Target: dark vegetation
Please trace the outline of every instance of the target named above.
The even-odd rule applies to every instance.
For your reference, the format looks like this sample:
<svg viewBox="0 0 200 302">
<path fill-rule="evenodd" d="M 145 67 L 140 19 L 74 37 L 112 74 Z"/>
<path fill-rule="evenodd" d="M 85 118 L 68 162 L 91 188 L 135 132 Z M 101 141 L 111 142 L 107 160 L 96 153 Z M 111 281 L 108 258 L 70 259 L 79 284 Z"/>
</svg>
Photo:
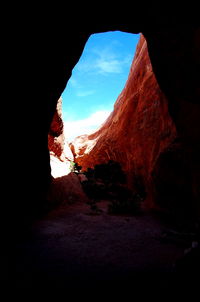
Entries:
<svg viewBox="0 0 200 302">
<path fill-rule="evenodd" d="M 111 160 L 107 162 L 108 163 L 95 165 L 94 169 L 88 168 L 84 173 L 88 179 L 86 181 L 82 182 L 83 188 L 85 192 L 91 201 L 91 208 L 96 210 L 97 206 L 96 203 L 101 200 L 106 200 L 109 202 L 108 209 L 109 214 L 124 214 L 135 215 L 141 213 L 141 203 L 144 198 L 145 194 L 143 194 L 130 190 L 127 186 L 126 176 L 118 162 L 112 161 Z"/>
<path fill-rule="evenodd" d="M 79 173 L 82 168 L 81 166 L 80 166 L 76 163 L 72 161 L 70 161 L 70 168 L 71 172 Z"/>
</svg>

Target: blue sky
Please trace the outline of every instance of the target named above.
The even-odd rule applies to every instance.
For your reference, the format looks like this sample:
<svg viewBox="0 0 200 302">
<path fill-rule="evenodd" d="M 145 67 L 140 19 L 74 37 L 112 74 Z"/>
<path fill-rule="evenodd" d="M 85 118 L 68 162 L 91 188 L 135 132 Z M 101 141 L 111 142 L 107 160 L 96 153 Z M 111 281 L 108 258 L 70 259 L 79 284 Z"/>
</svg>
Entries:
<svg viewBox="0 0 200 302">
<path fill-rule="evenodd" d="M 79 135 L 89 133 L 99 127 L 108 116 L 113 109 L 113 106 L 118 96 L 122 90 L 126 82 L 137 44 L 139 39 L 139 35 L 131 34 L 118 31 L 110 32 L 95 34 L 91 35 L 86 44 L 81 57 L 79 61 L 72 71 L 72 75 L 68 82 L 66 87 L 62 94 L 63 104 L 63 119 L 65 123 L 65 135 L 69 142 L 75 137 Z"/>
</svg>

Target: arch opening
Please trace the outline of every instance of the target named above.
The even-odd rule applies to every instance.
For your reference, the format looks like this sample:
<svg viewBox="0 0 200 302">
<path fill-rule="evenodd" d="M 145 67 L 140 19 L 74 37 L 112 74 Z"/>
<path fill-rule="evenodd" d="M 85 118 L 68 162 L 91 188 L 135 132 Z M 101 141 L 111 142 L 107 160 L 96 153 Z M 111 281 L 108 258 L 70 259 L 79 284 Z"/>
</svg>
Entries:
<svg viewBox="0 0 200 302">
<path fill-rule="evenodd" d="M 66 139 L 70 142 L 76 137 L 80 135 L 88 134 L 96 130 L 112 112 L 114 103 L 124 87 L 126 81 L 128 77 L 129 72 L 139 38 L 139 34 L 134 34 L 118 31 L 113 31 L 94 34 L 89 37 L 82 54 L 78 62 L 74 68 L 71 76 L 65 89 L 62 94 L 63 118 L 64 122 Z"/>
<path fill-rule="evenodd" d="M 51 158 L 51 173 L 53 177 L 60 177 L 66 174 L 66 164 L 64 167 L 55 157 L 61 158 L 64 162 L 67 158 L 67 169 L 69 174 L 71 167 L 71 162 L 75 160 L 69 149 L 69 143 L 77 137 L 81 135 L 88 135 L 97 130 L 106 120 L 113 110 L 114 104 L 117 98 L 123 89 L 128 77 L 130 71 L 130 67 L 135 54 L 137 44 L 139 40 L 140 34 L 135 34 L 116 30 L 92 34 L 88 39 L 86 43 L 81 56 L 78 62 L 72 70 L 72 74 L 57 104 L 57 110 L 54 117 L 49 134 L 49 147 Z"/>
</svg>

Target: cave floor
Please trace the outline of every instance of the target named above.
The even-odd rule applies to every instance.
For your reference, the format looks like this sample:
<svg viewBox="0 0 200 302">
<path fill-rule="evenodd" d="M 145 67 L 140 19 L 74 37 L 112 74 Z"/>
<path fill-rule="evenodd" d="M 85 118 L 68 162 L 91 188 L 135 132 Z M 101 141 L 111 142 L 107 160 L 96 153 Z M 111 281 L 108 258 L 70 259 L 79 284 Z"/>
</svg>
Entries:
<svg viewBox="0 0 200 302">
<path fill-rule="evenodd" d="M 131 281 L 131 289 L 134 284 L 135 279 L 143 284 L 145 278 L 151 281 L 153 276 L 157 276 L 161 286 L 165 286 L 166 280 L 170 280 L 173 273 L 173 267 L 177 259 L 183 256 L 184 252 L 185 246 L 179 242 L 171 242 L 164 239 L 164 235 L 167 230 L 166 226 L 162 225 L 160 221 L 150 214 L 146 213 L 139 216 L 116 216 L 107 214 L 107 202 L 103 201 L 98 203 L 99 212 L 93 211 L 87 203 L 80 202 L 61 206 L 47 215 L 44 219 L 38 221 L 33 225 L 31 235 L 17 244 L 15 253 L 16 257 L 16 262 L 13 277 L 16 288 L 49 287 L 62 288 L 85 287 L 92 288 L 99 287 L 101 283 L 110 288 L 112 285 L 116 288 Z"/>
</svg>

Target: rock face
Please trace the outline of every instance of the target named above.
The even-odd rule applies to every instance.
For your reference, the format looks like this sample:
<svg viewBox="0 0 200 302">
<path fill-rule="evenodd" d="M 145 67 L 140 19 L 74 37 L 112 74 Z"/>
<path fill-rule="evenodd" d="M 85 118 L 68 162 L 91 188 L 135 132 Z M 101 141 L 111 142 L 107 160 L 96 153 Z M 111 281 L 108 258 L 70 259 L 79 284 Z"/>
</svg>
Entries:
<svg viewBox="0 0 200 302">
<path fill-rule="evenodd" d="M 67 141 L 65 140 L 63 123 L 62 116 L 62 98 L 59 98 L 57 104 L 56 108 L 50 128 L 48 136 L 48 146 L 50 154 L 50 158 L 51 172 L 52 180 L 49 189 L 47 197 L 49 205 L 56 206 L 62 204 L 80 201 L 87 201 L 87 197 L 84 193 L 79 180 L 76 174 L 71 172 L 70 162 L 74 160 L 74 157 L 70 149 Z"/>
<path fill-rule="evenodd" d="M 56 110 L 53 117 L 48 136 L 48 146 L 51 157 L 55 157 L 59 159 L 60 161 L 64 162 L 69 161 L 73 161 L 74 157 L 69 147 L 69 143 L 65 140 L 64 131 L 64 127 L 62 117 L 62 98 L 60 97 L 57 103 Z M 51 167 L 52 169 L 52 164 Z"/>
<path fill-rule="evenodd" d="M 119 162 L 126 173 L 129 187 L 137 189 L 137 186 L 145 185 L 145 189 L 148 193 L 148 205 L 151 206 L 151 175 L 156 161 L 161 153 L 176 138 L 176 128 L 168 112 L 168 102 L 165 96 L 161 91 L 154 75 L 148 54 L 147 45 L 144 37 L 141 35 L 132 64 L 127 82 L 123 90 L 119 96 L 114 106 L 114 110 L 99 130 L 93 134 L 77 137 L 72 144 L 71 148 L 75 156 L 75 161 L 85 169 L 92 167 L 96 164 L 103 163 L 112 160 Z"/>
<path fill-rule="evenodd" d="M 48 138 L 48 146 L 50 153 L 59 158 L 60 158 L 64 150 L 64 140 L 65 142 L 63 129 L 62 110 L 62 98 L 59 98 L 57 105 L 50 128 Z"/>
<path fill-rule="evenodd" d="M 166 207 L 171 211 L 173 218 L 178 224 L 180 219 L 184 225 L 187 221 L 194 225 L 199 225 L 200 217 L 200 163 L 199 159 L 200 149 L 200 93 L 198 81 L 200 70 L 200 28 L 191 25 L 186 27 L 183 34 L 178 26 L 173 28 L 171 35 L 167 29 L 164 33 L 159 27 L 155 31 L 153 36 L 148 30 L 144 34 L 148 42 L 148 51 L 155 74 L 161 88 L 165 93 L 169 102 L 169 112 L 176 126 L 177 132 L 177 139 L 163 152 L 160 155 L 153 172 L 153 180 L 156 204 Z"/>
</svg>

